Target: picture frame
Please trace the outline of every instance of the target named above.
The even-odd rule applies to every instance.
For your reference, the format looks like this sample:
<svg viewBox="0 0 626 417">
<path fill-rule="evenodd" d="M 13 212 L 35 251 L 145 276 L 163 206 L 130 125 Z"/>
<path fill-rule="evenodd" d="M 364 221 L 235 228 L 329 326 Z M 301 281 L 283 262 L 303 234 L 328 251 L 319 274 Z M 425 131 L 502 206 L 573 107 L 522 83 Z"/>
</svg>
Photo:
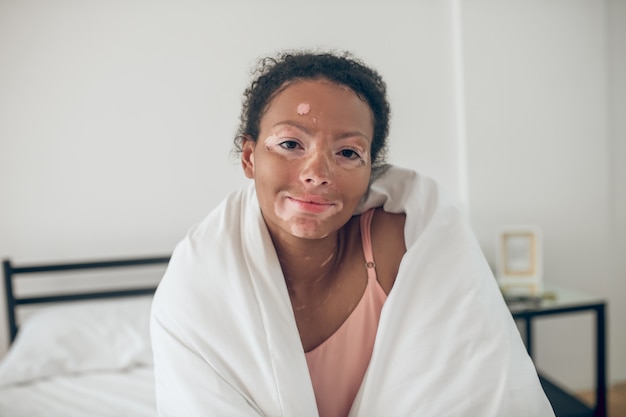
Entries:
<svg viewBox="0 0 626 417">
<path fill-rule="evenodd" d="M 521 226 L 507 226 L 500 229 L 497 236 L 497 260 L 496 264 L 497 268 L 496 277 L 504 294 L 513 296 L 522 295 L 536 296 L 541 295 L 543 288 L 542 230 L 538 226 L 530 225 Z"/>
</svg>

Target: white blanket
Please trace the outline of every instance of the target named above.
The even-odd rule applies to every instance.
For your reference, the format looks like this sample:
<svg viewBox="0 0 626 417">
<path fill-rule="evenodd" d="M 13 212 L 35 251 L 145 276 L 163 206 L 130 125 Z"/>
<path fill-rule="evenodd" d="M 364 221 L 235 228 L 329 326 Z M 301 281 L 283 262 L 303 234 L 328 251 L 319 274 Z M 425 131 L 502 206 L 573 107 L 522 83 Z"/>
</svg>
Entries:
<svg viewBox="0 0 626 417">
<path fill-rule="evenodd" d="M 349 416 L 396 417 L 418 416 L 545 417 L 554 415 L 516 328 L 476 240 L 465 219 L 454 206 L 444 201 L 434 182 L 409 171 L 393 167 L 374 183 L 360 211 L 380 205 L 388 212 L 406 212 L 405 240 L 407 248 L 394 286 L 384 306 L 370 365 Z M 252 187 L 233 193 L 179 244 L 154 299 L 151 327 L 155 365 L 157 404 L 160 416 L 259 416 L 314 417 L 318 413 L 303 351 L 282 272 Z"/>
</svg>

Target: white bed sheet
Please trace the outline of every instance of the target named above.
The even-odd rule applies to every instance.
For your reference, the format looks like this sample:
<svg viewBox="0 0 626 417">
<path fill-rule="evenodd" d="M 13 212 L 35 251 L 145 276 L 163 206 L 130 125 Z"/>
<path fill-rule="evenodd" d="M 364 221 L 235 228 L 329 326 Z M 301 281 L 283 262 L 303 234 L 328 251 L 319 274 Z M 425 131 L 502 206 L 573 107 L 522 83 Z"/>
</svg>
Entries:
<svg viewBox="0 0 626 417">
<path fill-rule="evenodd" d="M 87 374 L 58 376 L 29 383 L 9 386 L 0 389 L 0 417 L 7 417 L 156 417 L 153 369 L 150 365 L 121 371 L 92 372 Z"/>
<path fill-rule="evenodd" d="M 135 297 L 137 298 L 68 303 L 40 309 L 23 323 L 8 353 L 0 362 L 0 417 L 156 417 L 156 408 L 153 367 L 149 336 L 149 319 L 152 297 Z"/>
</svg>

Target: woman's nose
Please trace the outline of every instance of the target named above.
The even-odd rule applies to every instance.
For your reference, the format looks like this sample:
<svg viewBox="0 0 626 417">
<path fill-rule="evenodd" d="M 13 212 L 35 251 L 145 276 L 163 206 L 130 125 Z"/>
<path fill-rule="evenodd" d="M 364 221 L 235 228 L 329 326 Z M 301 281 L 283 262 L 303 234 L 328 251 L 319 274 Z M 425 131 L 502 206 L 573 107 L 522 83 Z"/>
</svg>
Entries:
<svg viewBox="0 0 626 417">
<path fill-rule="evenodd" d="M 312 185 L 327 185 L 331 183 L 332 165 L 331 157 L 326 152 L 320 151 L 313 151 L 306 160 L 302 168 L 300 175 L 301 180 L 307 184 Z"/>
</svg>

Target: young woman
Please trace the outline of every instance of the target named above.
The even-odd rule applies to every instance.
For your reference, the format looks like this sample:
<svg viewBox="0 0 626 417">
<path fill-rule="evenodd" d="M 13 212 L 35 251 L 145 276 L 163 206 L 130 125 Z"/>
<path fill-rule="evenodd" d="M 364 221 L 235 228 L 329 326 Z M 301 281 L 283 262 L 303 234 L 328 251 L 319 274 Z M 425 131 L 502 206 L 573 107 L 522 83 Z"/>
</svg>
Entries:
<svg viewBox="0 0 626 417">
<path fill-rule="evenodd" d="M 246 92 L 236 146 L 240 153 L 244 174 L 254 182 L 247 189 L 234 192 L 179 244 L 156 295 L 153 307 L 152 329 L 158 411 L 161 416 L 310 416 L 331 417 L 364 416 L 552 416 L 552 411 L 495 282 L 469 228 L 454 207 L 444 202 L 433 182 L 410 171 L 384 165 L 389 116 L 385 84 L 379 74 L 349 55 L 297 52 L 262 61 L 256 77 Z"/>
</svg>

